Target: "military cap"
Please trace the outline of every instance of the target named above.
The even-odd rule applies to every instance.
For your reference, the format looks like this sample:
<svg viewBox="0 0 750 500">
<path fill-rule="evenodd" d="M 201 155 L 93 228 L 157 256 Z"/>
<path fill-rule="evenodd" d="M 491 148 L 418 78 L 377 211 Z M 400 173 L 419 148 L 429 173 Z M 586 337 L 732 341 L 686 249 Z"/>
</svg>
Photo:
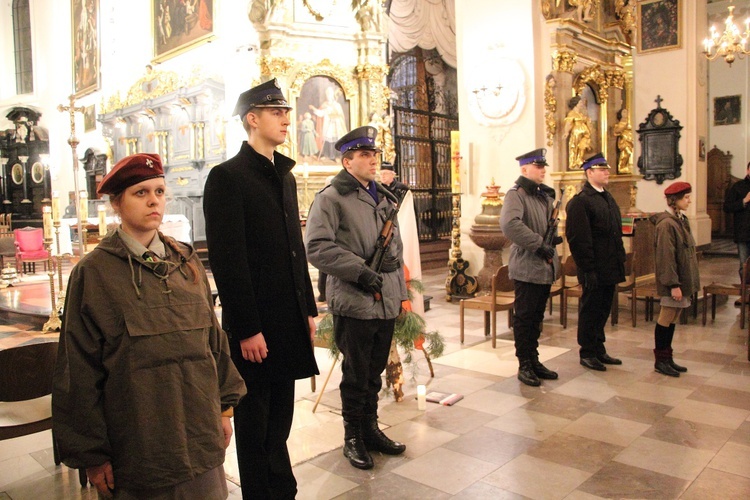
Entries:
<svg viewBox="0 0 750 500">
<path fill-rule="evenodd" d="M 531 163 L 542 166 L 547 166 L 548 164 L 545 157 L 546 153 L 546 148 L 539 148 L 515 158 L 515 160 L 519 161 L 519 166 L 523 166 Z"/>
<path fill-rule="evenodd" d="M 389 162 L 383 161 L 380 166 L 380 171 L 385 170 L 395 172 L 395 168 L 393 164 Z"/>
<path fill-rule="evenodd" d="M 163 177 L 164 173 L 161 159 L 158 154 L 144 153 L 137 153 L 121 159 L 103 179 L 97 190 L 97 194 L 108 194 L 113 195 L 121 192 L 128 187 L 152 178 Z"/>
<path fill-rule="evenodd" d="M 376 145 L 376 140 L 378 133 L 377 129 L 371 126 L 362 126 L 351 131 L 338 140 L 335 145 L 336 150 L 342 153 L 353 150 L 366 150 L 381 151 Z"/>
<path fill-rule="evenodd" d="M 605 157 L 604 157 L 602 153 L 597 153 L 597 154 L 585 160 L 582 165 L 582 169 L 585 171 L 591 168 L 610 168 Z"/>
<path fill-rule="evenodd" d="M 278 80 L 275 78 L 254 87 L 240 94 L 234 109 L 232 116 L 238 115 L 242 118 L 253 108 L 279 108 L 290 109 L 292 108 L 288 103 L 281 90 Z"/>
<path fill-rule="evenodd" d="M 664 191 L 664 195 L 676 195 L 684 193 L 689 193 L 693 190 L 689 183 L 681 181 L 673 183 L 667 187 Z"/>
</svg>

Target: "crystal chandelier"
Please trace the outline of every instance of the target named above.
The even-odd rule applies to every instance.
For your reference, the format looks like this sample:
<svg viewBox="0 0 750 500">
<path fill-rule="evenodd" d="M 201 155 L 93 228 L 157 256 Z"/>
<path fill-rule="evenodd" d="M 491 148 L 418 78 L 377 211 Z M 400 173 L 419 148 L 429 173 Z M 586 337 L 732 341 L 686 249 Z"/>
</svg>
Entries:
<svg viewBox="0 0 750 500">
<path fill-rule="evenodd" d="M 750 38 L 750 16 L 745 22 L 745 30 L 741 33 L 739 29 L 735 24 L 733 20 L 733 15 L 734 5 L 728 5 L 729 13 L 725 21 L 725 29 L 721 35 L 712 25 L 708 38 L 704 39 L 704 48 L 703 53 L 709 60 L 713 60 L 719 56 L 724 57 L 725 61 L 731 66 L 737 57 L 741 58 L 745 55 L 750 54 L 750 52 L 747 48 L 747 43 Z"/>
</svg>

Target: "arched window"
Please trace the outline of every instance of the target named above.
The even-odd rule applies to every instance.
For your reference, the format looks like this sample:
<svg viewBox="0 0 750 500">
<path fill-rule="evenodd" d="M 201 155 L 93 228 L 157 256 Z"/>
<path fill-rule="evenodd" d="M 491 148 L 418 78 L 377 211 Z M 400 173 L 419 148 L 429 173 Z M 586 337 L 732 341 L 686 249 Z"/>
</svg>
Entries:
<svg viewBox="0 0 750 500">
<path fill-rule="evenodd" d="M 28 0 L 13 0 L 12 5 L 13 32 L 14 38 L 15 71 L 16 77 L 16 94 L 27 94 L 33 92 L 33 78 L 32 55 L 30 13 Z"/>
</svg>

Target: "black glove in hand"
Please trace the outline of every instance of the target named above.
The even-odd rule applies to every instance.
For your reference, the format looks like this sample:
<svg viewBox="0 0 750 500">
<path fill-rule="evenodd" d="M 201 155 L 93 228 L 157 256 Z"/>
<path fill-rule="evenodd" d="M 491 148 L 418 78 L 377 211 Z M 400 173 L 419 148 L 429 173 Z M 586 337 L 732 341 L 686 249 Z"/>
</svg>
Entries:
<svg viewBox="0 0 750 500">
<path fill-rule="evenodd" d="M 383 279 L 380 275 L 369 268 L 365 267 L 360 274 L 357 281 L 366 292 L 373 294 L 382 292 Z"/>
<path fill-rule="evenodd" d="M 592 271 L 593 272 L 586 272 L 584 275 L 584 289 L 592 290 L 598 287 L 598 279 L 596 273 Z"/>
<path fill-rule="evenodd" d="M 546 261 L 551 261 L 555 254 L 555 250 L 551 247 L 543 244 L 534 252 L 537 256 Z"/>
<path fill-rule="evenodd" d="M 556 246 L 562 243 L 563 243 L 563 238 L 559 236 L 554 236 L 552 242 L 552 246 Z"/>
<path fill-rule="evenodd" d="M 395 272 L 400 266 L 399 259 L 391 255 L 386 255 L 381 264 L 380 271 L 384 273 Z"/>
</svg>

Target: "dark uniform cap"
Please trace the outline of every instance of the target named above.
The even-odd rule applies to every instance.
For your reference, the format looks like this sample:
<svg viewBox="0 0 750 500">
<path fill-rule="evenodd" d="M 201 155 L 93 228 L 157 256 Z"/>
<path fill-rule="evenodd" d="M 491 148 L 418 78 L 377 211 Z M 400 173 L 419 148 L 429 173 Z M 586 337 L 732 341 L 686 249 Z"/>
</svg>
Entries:
<svg viewBox="0 0 750 500">
<path fill-rule="evenodd" d="M 683 193 L 689 193 L 693 190 L 691 186 L 688 182 L 679 181 L 672 184 L 667 187 L 664 191 L 664 195 L 677 195 Z"/>
<path fill-rule="evenodd" d="M 602 153 L 597 153 L 597 154 L 589 158 L 583 162 L 582 167 L 584 171 L 590 168 L 605 168 L 609 169 L 610 168 L 605 157 L 604 157 Z"/>
<path fill-rule="evenodd" d="M 515 160 L 519 161 L 519 166 L 521 166 L 532 163 L 536 165 L 547 166 L 548 164 L 545 157 L 546 153 L 546 148 L 539 148 L 515 158 Z"/>
<path fill-rule="evenodd" d="M 275 78 L 252 88 L 240 94 L 234 109 L 232 116 L 238 115 L 242 118 L 253 108 L 276 108 L 293 109 L 286 100 L 282 92 L 279 84 L 276 78 Z"/>
<path fill-rule="evenodd" d="M 335 145 L 336 150 L 342 153 L 352 150 L 371 150 L 379 152 L 382 151 L 376 145 L 376 140 L 378 133 L 377 129 L 371 126 L 362 126 L 351 131 L 338 140 Z"/>
<path fill-rule="evenodd" d="M 380 171 L 385 170 L 395 172 L 395 169 L 393 164 L 392 163 L 383 161 L 380 166 Z"/>
<path fill-rule="evenodd" d="M 163 177 L 164 173 L 160 156 L 156 154 L 144 153 L 139 153 L 122 158 L 103 179 L 97 190 L 97 194 L 107 194 L 114 195 L 135 184 L 157 177 Z"/>
</svg>

